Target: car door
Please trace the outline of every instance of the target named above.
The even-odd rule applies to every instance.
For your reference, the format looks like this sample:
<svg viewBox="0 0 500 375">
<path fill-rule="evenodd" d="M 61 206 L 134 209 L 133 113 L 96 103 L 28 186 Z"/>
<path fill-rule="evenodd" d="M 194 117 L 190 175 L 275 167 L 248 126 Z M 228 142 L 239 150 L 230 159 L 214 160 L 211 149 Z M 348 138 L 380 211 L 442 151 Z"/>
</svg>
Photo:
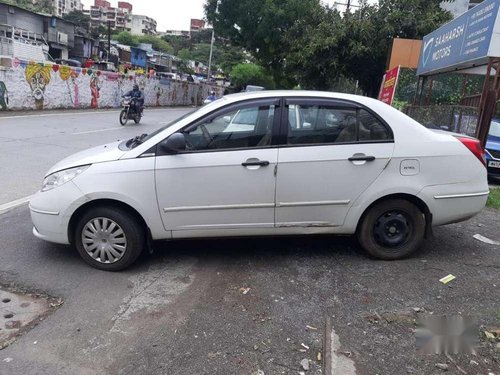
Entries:
<svg viewBox="0 0 500 375">
<path fill-rule="evenodd" d="M 277 146 L 272 144 L 273 127 L 279 128 L 279 116 L 277 112 L 279 100 L 271 98 L 244 102 L 221 109 L 187 126 L 180 131 L 185 135 L 187 150 L 175 155 L 157 155 L 155 172 L 156 178 L 157 197 L 165 230 L 172 230 L 173 237 L 184 236 L 181 232 L 199 230 L 233 230 L 266 227 L 274 227 L 275 169 L 277 162 Z M 236 115 L 241 116 L 241 110 L 245 112 L 245 126 L 231 126 Z"/>
<path fill-rule="evenodd" d="M 392 131 L 378 116 L 367 109 L 347 101 L 320 99 L 294 99 L 286 99 L 285 115 L 282 121 L 281 129 L 284 144 L 280 146 L 278 165 L 276 195 L 276 226 L 338 226 L 342 225 L 349 208 L 355 201 L 375 180 L 381 173 L 392 156 L 394 145 Z"/>
</svg>

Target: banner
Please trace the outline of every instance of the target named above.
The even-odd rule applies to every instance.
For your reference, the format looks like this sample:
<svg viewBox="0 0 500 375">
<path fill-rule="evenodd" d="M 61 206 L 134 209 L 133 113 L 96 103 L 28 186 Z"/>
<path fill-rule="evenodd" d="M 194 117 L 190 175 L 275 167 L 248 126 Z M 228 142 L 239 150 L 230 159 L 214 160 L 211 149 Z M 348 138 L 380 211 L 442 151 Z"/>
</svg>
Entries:
<svg viewBox="0 0 500 375">
<path fill-rule="evenodd" d="M 384 76 L 380 90 L 378 99 L 383 102 L 387 104 L 392 105 L 398 80 L 400 70 L 400 66 L 398 66 L 386 72 Z"/>
</svg>

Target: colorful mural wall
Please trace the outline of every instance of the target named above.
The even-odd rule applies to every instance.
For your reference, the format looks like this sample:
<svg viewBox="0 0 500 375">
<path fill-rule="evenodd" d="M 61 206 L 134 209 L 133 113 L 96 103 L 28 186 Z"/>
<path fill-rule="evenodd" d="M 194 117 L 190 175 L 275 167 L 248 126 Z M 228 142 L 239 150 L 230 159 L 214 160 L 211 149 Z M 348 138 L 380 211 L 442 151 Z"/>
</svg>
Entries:
<svg viewBox="0 0 500 375">
<path fill-rule="evenodd" d="M 143 75 L 126 74 L 102 71 L 51 64 L 43 64 L 14 59 L 11 69 L 0 70 L 0 110 L 16 110 L 37 109 L 35 110 L 66 108 L 104 108 L 119 107 L 122 95 L 132 89 L 134 82 L 138 84 L 145 94 L 145 106 L 183 106 L 202 105 L 203 100 L 208 96 L 209 91 L 216 90 L 221 96 L 222 88 L 205 84 L 176 81 Z"/>
</svg>

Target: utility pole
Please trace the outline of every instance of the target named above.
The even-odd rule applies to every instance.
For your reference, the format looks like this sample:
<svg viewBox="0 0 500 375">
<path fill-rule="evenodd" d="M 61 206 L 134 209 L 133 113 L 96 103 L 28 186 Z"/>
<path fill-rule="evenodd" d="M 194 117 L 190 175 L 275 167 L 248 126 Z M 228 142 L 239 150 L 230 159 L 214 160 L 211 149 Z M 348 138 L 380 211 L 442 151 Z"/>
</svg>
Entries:
<svg viewBox="0 0 500 375">
<path fill-rule="evenodd" d="M 108 43 L 107 60 L 109 63 L 111 52 L 111 21 L 108 21 L 108 33 L 107 31 Z"/>
<path fill-rule="evenodd" d="M 211 72 L 212 58 L 213 53 L 214 37 L 214 28 L 212 25 L 212 33 L 210 49 L 209 59 L 209 63 L 207 75 L 207 82 L 210 83 Z"/>
</svg>

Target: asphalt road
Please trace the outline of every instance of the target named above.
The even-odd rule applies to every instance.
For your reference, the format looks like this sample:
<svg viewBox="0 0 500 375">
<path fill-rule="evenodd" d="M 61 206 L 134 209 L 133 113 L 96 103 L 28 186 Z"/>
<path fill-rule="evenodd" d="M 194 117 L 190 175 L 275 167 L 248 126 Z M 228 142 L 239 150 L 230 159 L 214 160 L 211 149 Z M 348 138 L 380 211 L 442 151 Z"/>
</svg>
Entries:
<svg viewBox="0 0 500 375">
<path fill-rule="evenodd" d="M 144 118 L 138 126 L 132 120 L 124 127 L 119 124 L 119 111 L 54 111 L 40 115 L 29 112 L 19 115 L 1 114 L 0 119 L 0 180 L 2 184 L 0 191 L 0 205 L 31 195 L 40 188 L 43 177 L 49 168 L 59 160 L 76 152 L 91 147 L 121 139 L 127 139 L 143 133 L 149 133 L 181 116 L 194 108 L 146 109 Z"/>
<path fill-rule="evenodd" d="M 477 233 L 500 242 L 500 216 L 497 210 L 487 209 L 470 221 L 436 229 L 434 237 L 426 241 L 421 251 L 410 259 L 392 262 L 377 261 L 367 258 L 351 238 L 315 237 L 181 241 L 156 243 L 154 255 L 144 255 L 131 269 L 118 273 L 107 273 L 87 267 L 72 248 L 45 243 L 32 236 L 28 208 L 24 205 L 0 215 L 0 285 L 47 294 L 64 300 L 62 306 L 0 353 L 0 374 L 267 374 L 299 374 L 302 359 L 309 359 L 309 374 L 321 374 L 326 352 L 323 343 L 326 317 L 330 317 L 339 341 L 337 355 L 354 363 L 356 375 L 387 374 L 440 374 L 437 363 L 448 363 L 448 374 L 500 374 L 500 352 L 481 335 L 476 355 L 451 355 L 452 361 L 443 355 L 420 355 L 416 353 L 414 330 L 416 321 L 423 315 L 471 315 L 477 319 L 481 329 L 500 329 L 500 246 L 483 243 L 471 237 Z M 28 195 L 37 189 L 44 172 L 58 159 L 83 148 L 153 130 L 161 124 L 184 113 L 186 109 L 148 110 L 143 125 L 120 128 L 116 112 L 80 114 L 61 114 L 37 118 L 0 118 L 1 197 L 4 203 Z M 445 286 L 438 280 L 450 273 L 457 278 Z"/>
</svg>

